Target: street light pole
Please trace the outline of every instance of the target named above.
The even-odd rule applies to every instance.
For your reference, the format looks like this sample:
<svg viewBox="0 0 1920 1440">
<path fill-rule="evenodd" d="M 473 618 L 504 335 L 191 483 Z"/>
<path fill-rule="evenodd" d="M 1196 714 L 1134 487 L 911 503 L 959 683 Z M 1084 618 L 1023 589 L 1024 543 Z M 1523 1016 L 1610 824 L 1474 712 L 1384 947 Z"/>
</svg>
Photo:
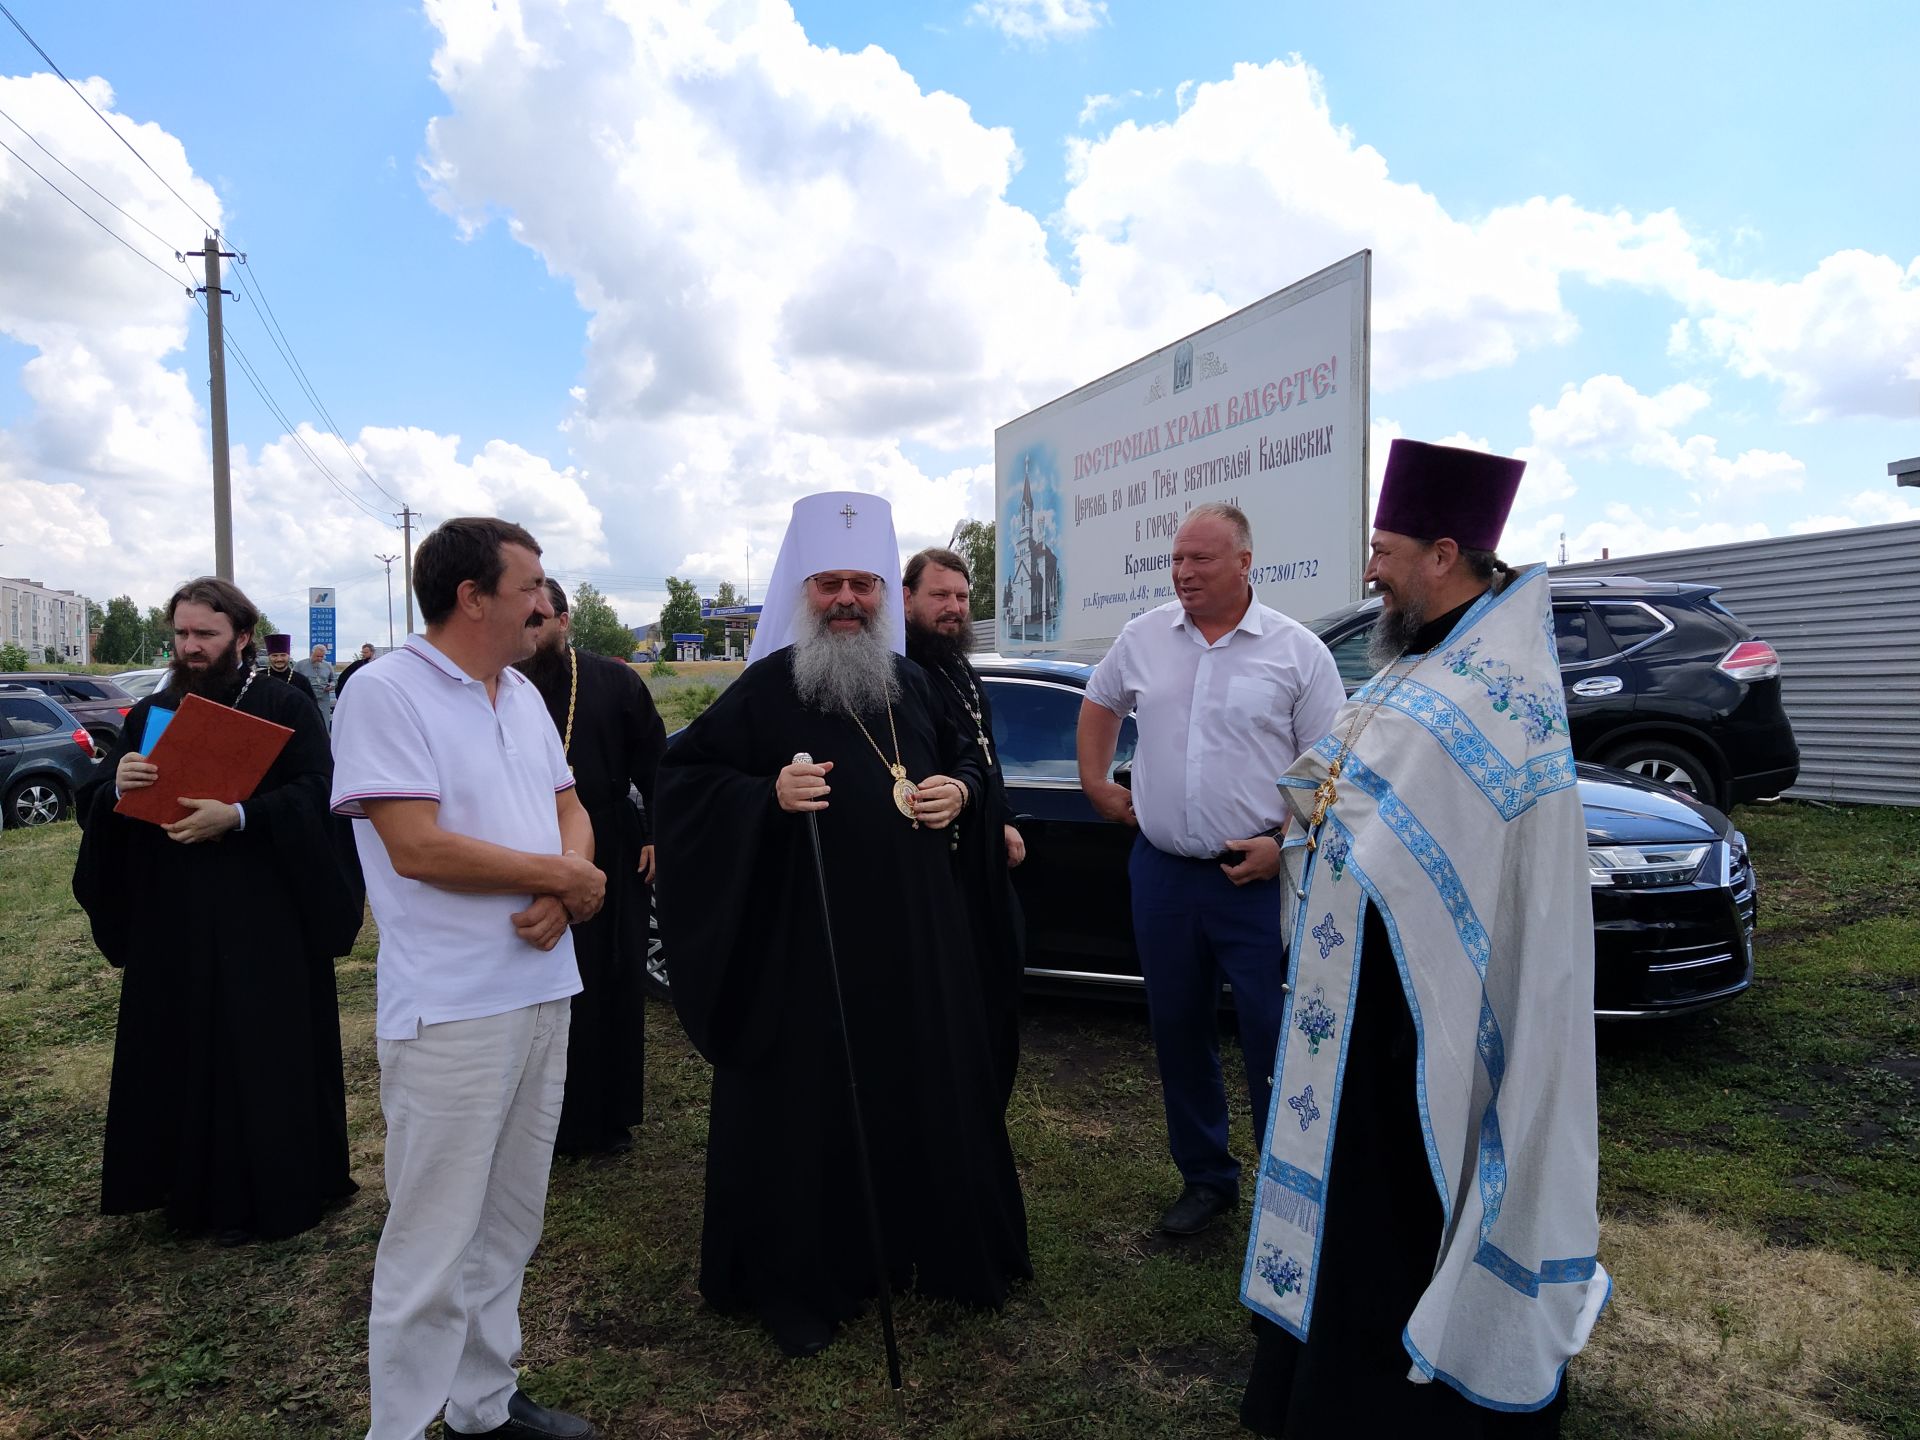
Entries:
<svg viewBox="0 0 1920 1440">
<path fill-rule="evenodd" d="M 386 567 L 387 603 L 389 626 L 389 650 L 394 649 L 393 611 L 391 587 L 391 563 L 401 557 L 397 555 L 380 555 L 376 554 L 374 558 L 381 561 Z"/>
</svg>

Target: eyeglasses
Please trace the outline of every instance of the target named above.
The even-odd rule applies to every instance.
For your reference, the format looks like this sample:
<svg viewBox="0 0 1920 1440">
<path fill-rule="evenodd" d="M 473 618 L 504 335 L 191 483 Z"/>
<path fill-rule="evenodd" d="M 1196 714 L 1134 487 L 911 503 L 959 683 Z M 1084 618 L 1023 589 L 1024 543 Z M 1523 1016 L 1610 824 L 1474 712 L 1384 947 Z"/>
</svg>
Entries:
<svg viewBox="0 0 1920 1440">
<path fill-rule="evenodd" d="M 815 575 L 808 579 L 817 594 L 823 598 L 835 597 L 845 588 L 850 588 L 856 597 L 866 598 L 872 595 L 878 587 L 879 581 L 871 575 L 861 575 L 842 577 Z"/>
</svg>

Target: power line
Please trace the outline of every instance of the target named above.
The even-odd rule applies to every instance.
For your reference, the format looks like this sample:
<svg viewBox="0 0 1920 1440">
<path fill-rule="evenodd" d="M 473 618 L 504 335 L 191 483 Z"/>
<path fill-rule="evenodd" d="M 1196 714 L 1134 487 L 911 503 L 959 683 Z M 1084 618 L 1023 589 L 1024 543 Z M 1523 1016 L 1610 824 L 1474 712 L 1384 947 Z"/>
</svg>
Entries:
<svg viewBox="0 0 1920 1440">
<path fill-rule="evenodd" d="M 231 351 L 254 392 L 280 422 L 288 438 L 294 443 L 335 490 L 364 513 L 385 525 L 388 518 L 352 492 L 332 473 L 300 436 L 296 427 L 259 377 L 257 371 L 238 343 L 229 335 L 224 339 L 225 348 Z M 195 295 L 195 304 L 205 315 L 205 306 Z"/>
<path fill-rule="evenodd" d="M 320 399 L 293 351 L 292 343 L 279 323 L 265 294 L 264 285 L 259 282 L 256 273 L 253 284 L 249 285 L 238 266 L 234 272 L 240 279 L 243 288 L 268 317 L 268 334 L 294 374 L 301 387 L 324 421 L 327 428 L 355 466 L 371 485 L 392 503 L 403 503 L 382 485 L 348 444 L 330 413 Z M 62 81 L 93 113 L 108 130 L 173 197 L 198 219 L 210 234 L 219 234 L 219 227 L 209 220 L 148 162 L 145 157 L 78 88 L 46 51 L 25 28 L 4 2 L 0 0 L 0 12 Z M 39 148 L 112 208 L 164 245 L 167 241 L 122 209 L 69 167 L 8 115 L 7 119 Z M 83 207 L 73 200 L 8 146 L 0 142 L 20 163 L 48 184 L 103 230 L 170 278 L 170 273 L 140 252 Z M 334 479 L 330 472 L 325 472 L 339 490 L 357 504 L 362 503 Z M 303 448 L 307 448 L 288 423 L 288 432 Z M 246 256 L 239 255 L 242 267 L 251 268 Z M 283 412 L 269 402 L 272 408 L 285 419 Z M 240 349 L 236 344 L 233 348 L 238 355 Z M 263 401 L 269 398 L 262 392 Z M 256 382 L 257 391 L 262 387 Z M 368 509 L 363 503 L 361 508 Z"/>
<path fill-rule="evenodd" d="M 280 422 L 286 435 L 341 495 L 367 515 L 387 525 L 389 517 L 361 498 L 339 480 L 300 435 L 297 428 L 272 394 L 237 340 L 229 332 L 223 337 L 225 348 L 232 353 L 241 366 L 243 374 L 256 394 Z M 206 308 L 195 292 L 193 297 L 197 307 L 205 316 Z M 182 256 L 180 262 L 184 269 L 187 263 Z"/>
<path fill-rule="evenodd" d="M 175 246 L 144 223 L 121 207 L 56 155 L 9 113 L 0 108 L 0 118 L 6 119 L 25 138 L 50 159 L 117 213 L 160 243 L 164 249 L 172 250 Z"/>
<path fill-rule="evenodd" d="M 0 0 L 0 14 L 4 16 L 52 70 L 101 122 L 116 139 L 184 206 L 212 233 L 219 228 L 204 216 L 148 162 L 140 152 L 74 84 L 25 28 L 6 5 Z"/>
<path fill-rule="evenodd" d="M 367 468 L 350 446 L 304 371 L 267 298 L 264 286 L 245 253 L 239 256 L 240 263 L 233 272 L 248 295 L 265 314 L 267 333 L 306 395 L 345 454 L 371 485 L 393 504 L 405 503 L 385 488 Z"/>
<path fill-rule="evenodd" d="M 75 200 L 4 141 L 0 139 L 0 147 L 97 227 L 139 259 L 172 281 L 171 272 L 143 252 Z"/>
</svg>

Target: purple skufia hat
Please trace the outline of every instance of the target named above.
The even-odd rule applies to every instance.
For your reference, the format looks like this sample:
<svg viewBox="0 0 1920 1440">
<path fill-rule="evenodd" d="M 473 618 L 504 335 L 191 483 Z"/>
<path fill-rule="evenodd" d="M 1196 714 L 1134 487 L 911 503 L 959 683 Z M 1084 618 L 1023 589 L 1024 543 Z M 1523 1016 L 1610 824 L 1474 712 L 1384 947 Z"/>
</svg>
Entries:
<svg viewBox="0 0 1920 1440">
<path fill-rule="evenodd" d="M 265 642 L 267 654 L 290 654 L 291 644 L 291 638 L 289 634 L 283 632 L 267 636 Z"/>
<path fill-rule="evenodd" d="M 1374 528 L 1427 542 L 1450 537 L 1463 549 L 1496 550 L 1525 468 L 1525 462 L 1478 451 L 1397 438 L 1391 442 L 1374 522 Z"/>
</svg>

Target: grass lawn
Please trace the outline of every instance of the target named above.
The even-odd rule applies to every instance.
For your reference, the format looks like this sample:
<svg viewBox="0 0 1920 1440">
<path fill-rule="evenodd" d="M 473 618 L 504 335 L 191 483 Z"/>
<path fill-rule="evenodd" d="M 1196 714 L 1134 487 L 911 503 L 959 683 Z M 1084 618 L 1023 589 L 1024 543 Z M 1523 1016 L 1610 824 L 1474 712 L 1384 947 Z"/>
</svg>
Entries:
<svg viewBox="0 0 1920 1440">
<path fill-rule="evenodd" d="M 1616 1299 L 1571 1374 L 1573 1440 L 1769 1440 L 1813 1436 L 1920 1437 L 1920 812 L 1787 806 L 1742 812 L 1762 881 L 1761 975 L 1753 991 L 1711 1017 L 1601 1032 L 1602 1258 L 1616 1274 Z M 157 1219 L 97 1216 L 98 1153 L 119 978 L 95 953 L 66 889 L 78 836 L 70 825 L 0 835 L 0 1438 L 357 1436 L 365 1424 L 364 1325 L 372 1256 L 382 1216 L 371 925 L 340 973 L 355 1171 L 362 1193 L 305 1237 L 233 1251 L 171 1237 Z M 1243 1234 L 1237 1225 L 1176 1245 L 1149 1230 L 1174 1189 L 1142 1014 L 1120 1006 L 1035 1002 L 1011 1122 L 1029 1207 L 1036 1276 L 997 1317 L 903 1299 L 910 1433 L 921 1436 L 1230 1436 L 1251 1341 L 1235 1296 Z M 707 1075 L 666 1009 L 654 1009 L 648 1031 L 649 1115 L 635 1152 L 614 1164 L 556 1167 L 543 1248 L 530 1271 L 523 1309 L 531 1394 L 590 1414 L 610 1437 L 856 1437 L 894 1433 L 873 1317 L 815 1362 L 784 1363 L 757 1331 L 704 1310 L 694 1289 Z"/>
</svg>

